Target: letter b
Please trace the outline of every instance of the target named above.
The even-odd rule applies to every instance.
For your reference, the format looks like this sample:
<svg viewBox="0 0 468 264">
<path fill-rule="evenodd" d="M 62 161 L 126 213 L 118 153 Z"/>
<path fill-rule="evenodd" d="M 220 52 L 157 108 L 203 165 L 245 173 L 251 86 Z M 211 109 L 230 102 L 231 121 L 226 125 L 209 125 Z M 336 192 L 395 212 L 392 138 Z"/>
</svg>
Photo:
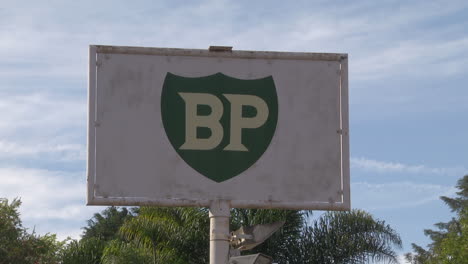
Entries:
<svg viewBox="0 0 468 264">
<path fill-rule="evenodd" d="M 210 150 L 216 148 L 220 143 L 223 137 L 223 128 L 219 121 L 223 114 L 223 106 L 221 100 L 214 95 L 203 93 L 179 93 L 179 94 L 185 102 L 185 143 L 179 148 L 185 150 Z M 211 136 L 208 138 L 197 138 L 197 127 L 205 127 L 211 129 Z M 210 115 L 201 116 L 197 114 L 197 105 L 206 105 L 210 107 L 211 111 Z"/>
</svg>

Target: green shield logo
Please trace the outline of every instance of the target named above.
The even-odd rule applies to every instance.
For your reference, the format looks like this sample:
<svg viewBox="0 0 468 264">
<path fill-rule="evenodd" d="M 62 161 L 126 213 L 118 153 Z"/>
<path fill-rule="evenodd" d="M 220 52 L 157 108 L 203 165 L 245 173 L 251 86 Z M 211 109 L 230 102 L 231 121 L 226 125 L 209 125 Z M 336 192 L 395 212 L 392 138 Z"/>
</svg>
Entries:
<svg viewBox="0 0 468 264">
<path fill-rule="evenodd" d="M 182 77 L 167 72 L 162 90 L 161 103 L 161 111 L 163 124 L 170 143 L 186 163 L 201 174 L 216 182 L 221 182 L 233 178 L 246 170 L 256 162 L 266 150 L 272 139 L 276 128 L 278 116 L 278 103 L 275 85 L 272 76 L 253 80 L 246 80 L 234 78 L 220 73 L 208 76 L 194 78 Z"/>
</svg>

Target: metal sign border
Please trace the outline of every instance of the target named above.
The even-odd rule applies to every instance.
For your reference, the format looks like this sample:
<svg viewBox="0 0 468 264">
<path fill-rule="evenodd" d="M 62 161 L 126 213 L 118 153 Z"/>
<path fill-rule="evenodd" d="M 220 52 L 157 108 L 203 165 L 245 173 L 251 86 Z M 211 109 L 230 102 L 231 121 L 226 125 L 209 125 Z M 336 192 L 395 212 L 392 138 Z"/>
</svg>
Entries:
<svg viewBox="0 0 468 264">
<path fill-rule="evenodd" d="M 213 200 L 167 199 L 157 199 L 145 197 L 99 197 L 95 195 L 95 181 L 96 127 L 100 124 L 96 124 L 97 61 L 97 54 L 121 54 L 144 55 L 178 56 L 233 58 L 258 59 L 336 61 L 340 63 L 340 93 L 341 147 L 341 173 L 342 201 L 333 203 L 325 202 L 291 202 L 236 200 L 229 201 L 231 208 L 271 208 L 301 210 L 350 210 L 351 206 L 350 197 L 349 130 L 349 100 L 348 77 L 348 54 L 340 53 L 316 53 L 294 52 L 252 51 L 237 50 L 221 52 L 198 49 L 157 48 L 141 47 L 90 45 L 89 50 L 88 102 L 88 135 L 87 142 L 88 146 L 87 165 L 87 205 L 141 206 L 145 205 L 160 206 L 180 206 L 209 207 Z"/>
</svg>

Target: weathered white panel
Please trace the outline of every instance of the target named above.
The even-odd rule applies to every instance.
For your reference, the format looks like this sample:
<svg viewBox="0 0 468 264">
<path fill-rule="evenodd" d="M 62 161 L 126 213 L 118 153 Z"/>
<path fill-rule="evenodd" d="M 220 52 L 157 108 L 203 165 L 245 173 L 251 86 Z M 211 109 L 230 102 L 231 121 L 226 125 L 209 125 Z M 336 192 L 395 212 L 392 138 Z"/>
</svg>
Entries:
<svg viewBox="0 0 468 264">
<path fill-rule="evenodd" d="M 350 208 L 349 171 L 348 103 L 347 56 L 342 54 L 283 53 L 239 51 L 227 52 L 210 52 L 202 50 L 190 50 L 91 46 L 90 57 L 88 165 L 88 205 L 140 205 L 147 204 L 167 206 L 208 206 L 211 200 L 229 200 L 232 207 L 344 210 Z M 276 130 L 270 145 L 257 162 L 236 177 L 218 183 L 204 176 L 192 168 L 182 159 L 168 140 L 161 117 L 161 92 L 167 72 L 183 77 L 200 77 L 219 73 L 240 79 L 256 79 L 273 76 L 278 99 L 278 118 Z"/>
</svg>

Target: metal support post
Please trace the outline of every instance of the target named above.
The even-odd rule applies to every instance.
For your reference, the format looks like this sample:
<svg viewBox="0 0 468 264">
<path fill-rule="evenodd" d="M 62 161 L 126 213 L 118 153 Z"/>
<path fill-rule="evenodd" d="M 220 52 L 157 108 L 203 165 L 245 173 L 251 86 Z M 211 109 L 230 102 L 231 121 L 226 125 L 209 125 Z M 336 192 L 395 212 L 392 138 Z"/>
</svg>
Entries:
<svg viewBox="0 0 468 264">
<path fill-rule="evenodd" d="M 228 201 L 218 200 L 211 203 L 209 211 L 210 225 L 210 264 L 224 264 L 228 263 L 229 253 L 229 240 L 230 236 L 229 229 L 230 205 Z"/>
</svg>

